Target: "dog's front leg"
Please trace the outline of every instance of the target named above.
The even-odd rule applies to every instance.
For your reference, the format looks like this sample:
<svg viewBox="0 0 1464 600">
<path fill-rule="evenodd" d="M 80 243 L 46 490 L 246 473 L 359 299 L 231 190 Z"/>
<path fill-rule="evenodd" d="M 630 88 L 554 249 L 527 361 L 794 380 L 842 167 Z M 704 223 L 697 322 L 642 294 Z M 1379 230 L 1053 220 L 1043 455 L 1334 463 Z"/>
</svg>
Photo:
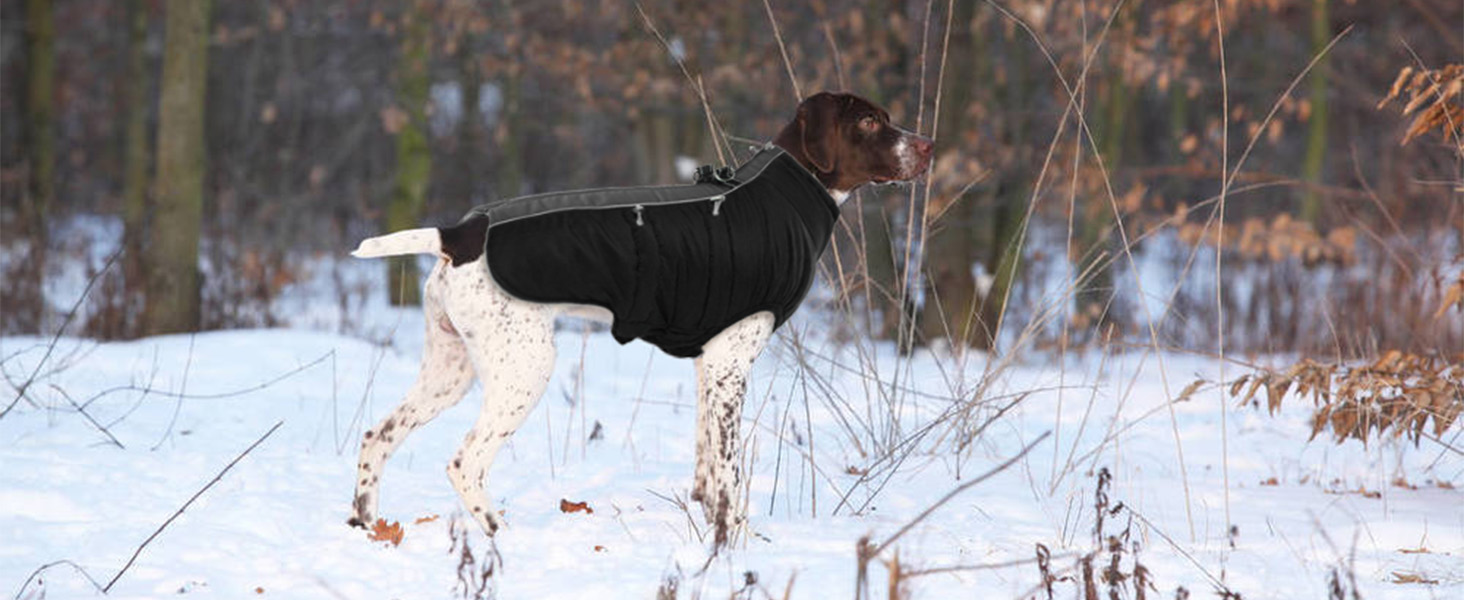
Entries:
<svg viewBox="0 0 1464 600">
<path fill-rule="evenodd" d="M 755 359 L 773 330 L 774 316 L 768 312 L 759 312 L 738 322 L 721 332 L 703 347 L 703 353 L 696 361 L 698 377 L 698 426 L 696 470 L 692 498 L 701 503 L 707 520 L 715 529 L 715 544 L 722 547 L 745 522 L 745 506 L 739 489 L 741 481 L 741 454 L 740 421 L 748 374 Z"/>
</svg>

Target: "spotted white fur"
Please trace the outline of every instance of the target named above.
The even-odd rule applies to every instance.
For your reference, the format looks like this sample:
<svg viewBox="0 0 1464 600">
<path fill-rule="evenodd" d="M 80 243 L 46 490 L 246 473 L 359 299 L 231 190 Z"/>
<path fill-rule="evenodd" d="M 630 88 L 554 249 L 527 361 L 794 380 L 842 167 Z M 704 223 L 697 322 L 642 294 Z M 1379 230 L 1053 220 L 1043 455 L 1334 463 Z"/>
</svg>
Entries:
<svg viewBox="0 0 1464 600">
<path fill-rule="evenodd" d="M 741 481 L 741 447 L 740 420 L 748 373 L 772 332 L 776 320 L 771 312 L 763 311 L 747 317 L 721 332 L 703 347 L 703 354 L 696 359 L 698 382 L 698 415 L 695 476 L 691 498 L 701 503 L 707 522 L 715 525 L 715 543 L 721 546 L 745 526 L 745 509 L 739 489 Z"/>
<path fill-rule="evenodd" d="M 400 406 L 363 434 L 351 523 L 367 527 L 376 520 L 379 479 L 386 462 L 405 437 L 463 398 L 475 377 L 482 383 L 484 402 L 479 416 L 446 471 L 465 507 L 486 533 L 491 535 L 504 524 L 486 492 L 487 474 L 500 447 L 518 428 L 539 401 L 552 374 L 556 352 L 553 337 L 554 318 L 564 315 L 609 321 L 610 313 L 601 307 L 526 302 L 509 295 L 494 282 L 482 257 L 458 268 L 441 259 L 428 277 L 424 298 L 427 325 L 421 371 Z M 747 372 L 773 330 L 774 315 L 761 311 L 727 328 L 708 342 L 696 362 L 699 384 L 697 460 L 693 497 L 701 500 L 708 523 L 713 525 L 718 545 L 727 542 L 745 523 L 745 511 L 738 490 L 741 482 L 740 417 Z M 361 246 L 376 252 L 431 252 L 420 236 L 404 236 L 400 233 L 364 241 Z"/>
</svg>

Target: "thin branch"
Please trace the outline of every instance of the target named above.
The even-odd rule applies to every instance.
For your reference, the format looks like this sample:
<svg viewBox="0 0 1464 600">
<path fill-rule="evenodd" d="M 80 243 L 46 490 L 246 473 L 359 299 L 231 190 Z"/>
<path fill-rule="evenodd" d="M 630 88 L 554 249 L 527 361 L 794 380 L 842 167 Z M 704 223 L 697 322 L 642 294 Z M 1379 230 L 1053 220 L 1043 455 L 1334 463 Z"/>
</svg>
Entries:
<svg viewBox="0 0 1464 600">
<path fill-rule="evenodd" d="M 692 77 L 683 60 L 672 50 L 669 43 L 654 24 L 638 1 L 635 6 L 645 26 L 654 36 L 677 65 L 685 79 L 692 84 L 702 105 L 712 139 L 712 144 L 718 156 L 719 164 L 728 164 L 727 157 L 724 153 L 724 145 L 731 155 L 731 147 L 724 129 L 717 120 L 711 108 L 701 76 Z M 736 155 L 732 155 L 734 162 Z"/>
<path fill-rule="evenodd" d="M 973 487 L 982 483 L 1005 470 L 1020 460 L 1038 444 L 1045 440 L 1052 433 L 1049 431 L 1042 434 L 1036 439 L 1024 446 L 1021 451 L 987 472 L 957 487 L 920 513 L 919 515 L 899 529 L 896 533 L 874 548 L 865 558 L 871 558 L 880 554 L 886 549 L 914 527 L 928 517 L 936 510 L 961 493 Z"/>
<path fill-rule="evenodd" d="M 1216 334 L 1220 379 L 1225 381 L 1225 315 L 1223 299 L 1224 284 L 1222 276 L 1226 198 L 1232 181 L 1228 178 L 1222 179 L 1218 205 L 1217 241 L 1215 255 L 1215 278 Z M 1221 130 L 1222 134 L 1221 171 L 1228 171 L 1229 137 L 1229 102 L 1228 72 L 1226 62 L 1223 21 L 1219 0 L 1214 0 L 1215 23 L 1219 53 L 1219 65 L 1222 88 Z M 1228 412 L 1224 393 L 1219 394 L 1222 456 L 1222 476 L 1225 523 L 1227 530 L 1233 522 L 1231 517 Z"/>
<path fill-rule="evenodd" d="M 101 398 L 115 393 L 129 391 L 140 391 L 167 398 L 188 399 L 220 399 L 238 396 L 264 389 L 313 367 L 334 356 L 335 351 L 332 350 L 311 362 L 254 386 L 228 392 L 201 394 L 191 394 L 157 391 L 148 386 L 127 385 L 114 387 L 97 393 L 80 404 L 81 408 L 85 408 Z"/>
<path fill-rule="evenodd" d="M 99 592 L 105 592 L 100 584 L 82 567 L 76 563 L 68 559 L 61 559 L 43 565 L 34 570 L 28 577 L 14 596 L 15 600 L 19 600 L 29 587 L 30 583 L 38 577 L 42 573 L 53 567 L 61 565 L 69 566 L 79 573 Z M 44 598 L 44 594 L 42 594 L 41 598 Z"/>
<path fill-rule="evenodd" d="M 96 429 L 108 438 L 111 443 L 121 449 L 125 449 L 124 445 L 110 432 L 108 428 L 100 423 L 87 412 L 83 407 L 79 405 L 61 388 L 53 384 L 51 388 L 61 396 Z"/>
<path fill-rule="evenodd" d="M 1208 571 L 1196 558 L 1177 543 L 1161 529 L 1157 528 L 1154 524 L 1127 504 L 1122 504 L 1123 508 L 1131 515 L 1138 519 L 1142 524 L 1158 535 L 1176 551 L 1186 559 L 1211 582 L 1216 589 L 1228 593 L 1222 597 L 1237 597 L 1224 582 Z"/>
<path fill-rule="evenodd" d="M 145 547 L 159 535 L 170 524 L 180 516 L 190 505 L 215 484 L 233 467 L 283 425 L 284 421 L 279 421 L 230 462 L 206 484 L 196 492 L 148 537 L 138 546 L 125 565 L 118 572 L 101 590 L 105 595 L 113 586 L 135 561 Z"/>
<path fill-rule="evenodd" d="M 780 29 L 770 4 L 770 0 L 763 0 L 764 5 L 776 39 L 795 94 L 795 103 L 801 103 L 804 97 L 801 91 L 801 88 L 787 52 Z"/>
<path fill-rule="evenodd" d="M 123 252 L 126 246 L 119 246 L 108 258 L 102 269 L 97 272 L 90 277 L 83 291 L 72 306 L 52 337 L 43 356 L 33 369 L 31 375 L 19 386 L 15 397 L 0 414 L 0 418 L 7 416 L 25 395 L 26 391 L 35 381 L 42 368 L 52 355 L 59 340 L 76 315 L 81 305 L 85 301 L 95 284 L 112 266 Z"/>
<path fill-rule="evenodd" d="M 944 573 L 991 570 L 1027 565 L 1039 562 L 1039 558 L 1025 558 L 1001 562 L 966 565 L 952 565 L 907 571 L 903 575 L 911 578 L 920 576 Z M 1050 557 L 1054 559 L 1063 559 L 1078 556 L 1077 553 L 1070 552 L 1062 553 Z"/>
<path fill-rule="evenodd" d="M 154 445 L 149 449 L 155 451 L 171 436 L 180 413 L 183 399 L 181 396 L 176 399 L 174 409 L 168 425 L 164 433 Z M 187 385 L 194 354 L 194 348 L 196 337 L 196 333 L 192 333 L 189 338 L 189 349 L 185 364 L 179 389 L 179 394 L 186 394 Z"/>
</svg>

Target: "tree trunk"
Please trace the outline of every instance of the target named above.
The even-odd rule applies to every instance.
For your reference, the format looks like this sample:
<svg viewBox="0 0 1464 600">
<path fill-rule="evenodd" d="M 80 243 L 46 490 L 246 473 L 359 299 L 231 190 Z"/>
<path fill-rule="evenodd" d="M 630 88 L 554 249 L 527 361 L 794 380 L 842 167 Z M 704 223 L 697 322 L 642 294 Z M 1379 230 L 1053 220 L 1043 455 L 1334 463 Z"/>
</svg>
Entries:
<svg viewBox="0 0 1464 600">
<path fill-rule="evenodd" d="M 0 301 L 4 311 L 3 332 L 40 333 L 45 305 L 43 287 L 46 259 L 48 214 L 54 197 L 54 100 L 55 96 L 54 73 L 55 55 L 53 11 L 50 0 L 27 0 L 25 35 L 27 50 L 25 112 L 23 142 L 27 165 L 28 184 L 21 195 L 17 239 L 27 240 L 26 254 L 8 276 L 15 278 L 0 291 Z"/>
<path fill-rule="evenodd" d="M 157 139 L 156 201 L 152 232 L 146 253 L 147 301 L 144 317 L 144 333 L 150 335 L 196 330 L 200 319 L 199 236 L 202 214 L 205 159 L 204 112 L 207 81 L 207 61 L 210 0 L 168 0 L 166 4 L 166 36 Z"/>
<path fill-rule="evenodd" d="M 945 212 L 940 223 L 927 223 L 931 229 L 924 255 L 929 286 L 933 293 L 926 296 L 921 319 L 921 328 L 926 340 L 947 337 L 953 347 L 989 347 L 988 336 L 979 322 L 981 298 L 971 269 L 978 258 L 979 221 L 977 203 L 970 199 L 953 199 L 954 205 Z M 950 44 L 947 56 L 949 73 L 945 80 L 937 136 L 959 142 L 968 125 L 966 115 L 971 102 L 974 82 L 983 80 L 978 74 L 974 2 L 957 2 L 952 13 Z"/>
<path fill-rule="evenodd" d="M 1026 214 L 1026 207 L 1030 197 L 1030 189 L 1024 178 L 1021 185 L 999 187 L 997 194 L 998 203 L 990 221 L 993 228 L 991 239 L 992 249 L 993 280 L 990 289 L 981 303 L 980 331 L 973 331 L 973 344 L 983 348 L 996 349 L 1000 330 L 1005 327 L 1004 322 L 1010 301 L 1010 294 L 1020 272 L 1022 246 L 1015 244 Z"/>
<path fill-rule="evenodd" d="M 918 268 L 919 264 L 906 265 L 904 245 L 899 243 L 906 231 L 892 217 L 908 211 L 909 200 L 906 193 L 883 193 L 875 189 L 867 189 L 861 196 L 861 232 L 864 237 L 864 270 L 868 280 L 870 310 L 878 312 L 881 322 L 869 324 L 873 336 L 880 339 L 896 339 L 901 351 L 909 351 L 914 343 L 911 324 L 918 316 L 912 294 L 902 293 L 906 284 L 902 278 L 907 266 Z M 869 92 L 872 100 L 887 104 L 891 98 L 904 96 L 913 97 L 915 92 L 909 85 L 912 60 L 908 58 L 909 49 L 893 29 L 880 27 L 868 32 L 874 45 L 885 48 L 892 55 L 881 69 L 854 69 L 848 75 L 848 89 Z M 865 3 L 863 10 L 866 23 L 890 22 L 904 11 L 904 3 L 892 0 Z"/>
<path fill-rule="evenodd" d="M 1320 183 L 1324 174 L 1327 138 L 1328 114 L 1327 88 L 1329 79 L 1325 59 L 1316 65 L 1311 77 L 1310 94 L 1311 113 L 1309 120 L 1309 130 L 1303 168 L 1303 179 L 1310 184 Z M 1313 56 L 1321 52 L 1331 40 L 1331 31 L 1328 13 L 1328 0 L 1313 0 L 1311 39 L 1311 50 Z M 1317 227 L 1321 212 L 1321 197 L 1314 187 L 1307 187 L 1303 197 L 1300 219 Z"/>
<path fill-rule="evenodd" d="M 407 113 L 407 120 L 397 135 L 397 160 L 395 184 L 387 213 L 387 230 L 393 231 L 418 227 L 430 179 L 431 159 L 426 130 L 426 108 L 429 88 L 430 26 L 427 16 L 413 10 L 409 14 L 397 74 L 399 108 Z M 421 301 L 420 279 L 416 256 L 394 257 L 388 261 L 389 292 L 391 304 L 399 306 L 419 305 Z"/>
<path fill-rule="evenodd" d="M 1088 198 L 1087 207 L 1073 207 L 1081 212 L 1081 220 L 1078 224 L 1076 253 L 1074 272 L 1080 276 L 1086 273 L 1089 277 L 1075 287 L 1076 324 L 1081 329 L 1100 329 L 1114 320 L 1113 296 L 1115 289 L 1113 268 L 1121 251 L 1112 238 L 1115 222 L 1114 212 L 1107 196 Z M 1104 166 L 1111 177 L 1118 172 L 1128 138 L 1128 117 L 1134 104 L 1134 95 L 1125 78 L 1123 61 L 1128 58 L 1122 49 L 1115 55 L 1118 63 L 1109 75 L 1095 111 L 1101 115 L 1097 143 Z M 1123 35 L 1123 39 L 1130 39 L 1132 23 L 1127 13 L 1117 18 L 1116 35 Z"/>
<path fill-rule="evenodd" d="M 459 141 L 457 151 L 459 176 L 463 178 L 460 188 L 461 197 L 452 197 L 451 202 L 462 205 L 475 205 L 479 196 L 479 170 L 482 164 L 481 151 L 483 136 L 482 116 L 479 107 L 481 101 L 482 73 L 474 36 L 470 32 L 463 40 L 459 48 L 460 82 L 462 89 L 462 121 L 459 128 Z"/>
<path fill-rule="evenodd" d="M 146 238 L 147 190 L 149 179 L 148 135 L 147 130 L 149 78 L 145 48 L 149 18 L 146 0 L 128 0 L 129 41 L 124 88 L 125 101 L 123 218 L 124 226 L 124 250 L 122 264 L 127 300 L 123 306 L 141 306 L 133 303 L 144 293 L 144 242 Z M 135 319 L 128 318 L 114 334 L 132 338 L 137 333 Z"/>
<path fill-rule="evenodd" d="M 518 66 L 510 66 L 502 81 L 502 104 L 496 129 L 496 140 L 499 150 L 497 180 L 496 188 L 499 198 L 511 198 L 523 194 L 523 161 L 521 145 L 522 131 L 523 126 L 520 119 L 521 93 L 521 74 Z"/>
<path fill-rule="evenodd" d="M 899 259 L 892 245 L 891 225 L 884 195 L 875 190 L 868 190 L 859 199 L 860 232 L 863 236 L 863 266 L 867 280 L 869 309 L 879 311 L 880 323 L 867 323 L 871 335 L 878 339 L 895 339 L 904 318 L 913 318 L 913 314 L 901 310 L 898 295 L 898 271 L 896 264 Z"/>
<path fill-rule="evenodd" d="M 28 49 L 26 119 L 26 144 L 29 167 L 29 184 L 28 196 L 24 204 L 26 225 L 41 244 L 45 243 L 46 218 L 54 199 L 55 139 L 54 135 L 55 91 L 55 32 L 52 0 L 27 0 L 26 36 Z"/>
</svg>

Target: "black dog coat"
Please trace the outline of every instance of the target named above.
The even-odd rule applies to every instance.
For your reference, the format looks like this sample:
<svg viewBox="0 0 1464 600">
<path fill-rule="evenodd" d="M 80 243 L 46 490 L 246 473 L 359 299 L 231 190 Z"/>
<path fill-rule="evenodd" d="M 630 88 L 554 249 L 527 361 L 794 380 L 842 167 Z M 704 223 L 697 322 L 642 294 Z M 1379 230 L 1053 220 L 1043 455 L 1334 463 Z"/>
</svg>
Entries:
<svg viewBox="0 0 1464 600">
<path fill-rule="evenodd" d="M 819 257 L 827 245 L 839 208 L 818 180 L 783 150 L 770 145 L 731 173 L 703 168 L 695 185 L 595 189 L 534 195 L 489 203 L 473 209 L 463 221 L 484 215 L 489 219 L 485 245 L 488 267 L 497 285 L 515 297 L 535 302 L 597 305 L 613 312 L 612 334 L 621 344 L 640 337 L 676 357 L 699 357 L 703 345 L 723 329 L 759 311 L 771 311 L 780 327 L 796 309 L 811 286 Z"/>
</svg>

